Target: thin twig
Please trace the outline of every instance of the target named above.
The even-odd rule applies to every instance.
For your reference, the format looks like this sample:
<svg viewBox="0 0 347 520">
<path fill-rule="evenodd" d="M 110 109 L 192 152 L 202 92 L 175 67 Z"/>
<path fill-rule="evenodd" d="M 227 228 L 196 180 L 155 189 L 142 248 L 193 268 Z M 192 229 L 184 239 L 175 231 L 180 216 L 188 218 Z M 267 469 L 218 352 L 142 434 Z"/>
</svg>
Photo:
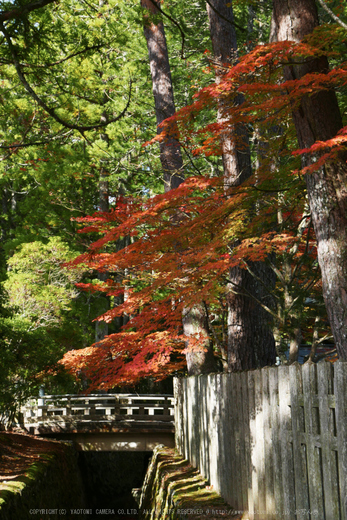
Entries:
<svg viewBox="0 0 347 520">
<path fill-rule="evenodd" d="M 71 131 L 69 131 L 63 134 L 59 133 L 58 133 L 50 137 L 43 141 L 38 141 L 26 143 L 21 143 L 9 145 L 0 145 L 0 149 L 9 149 L 24 148 L 32 146 L 41 146 L 49 143 L 57 139 L 62 139 L 67 137 L 71 135 Z"/>
<path fill-rule="evenodd" d="M 99 45 L 95 45 L 88 47 L 87 47 L 80 51 L 77 51 L 68 56 L 57 61 L 52 63 L 47 63 L 35 65 L 29 63 L 25 63 L 21 64 L 22 67 L 43 68 L 48 68 L 53 67 L 62 63 L 74 57 L 89 51 L 92 50 L 96 50 L 105 47 L 105 44 L 97 44 Z"/>
</svg>

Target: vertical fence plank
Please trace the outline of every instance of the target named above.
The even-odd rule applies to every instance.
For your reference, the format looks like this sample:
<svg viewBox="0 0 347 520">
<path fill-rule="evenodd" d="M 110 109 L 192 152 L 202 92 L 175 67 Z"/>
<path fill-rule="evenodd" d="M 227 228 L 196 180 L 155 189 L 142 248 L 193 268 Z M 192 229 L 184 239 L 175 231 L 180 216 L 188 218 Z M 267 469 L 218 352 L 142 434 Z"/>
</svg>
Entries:
<svg viewBox="0 0 347 520">
<path fill-rule="evenodd" d="M 205 464 L 205 470 L 203 476 L 209 480 L 210 474 L 209 467 L 210 469 L 209 436 L 210 425 L 209 420 L 209 412 L 207 404 L 208 402 L 209 389 L 208 386 L 209 379 L 207 375 L 203 376 L 204 384 L 204 416 L 203 414 L 204 420 L 205 429 L 204 442 Z"/>
<path fill-rule="evenodd" d="M 187 379 L 187 413 L 186 417 L 187 427 L 187 459 L 190 461 L 192 457 L 192 430 L 193 432 L 192 423 L 192 415 L 193 411 L 192 410 L 191 389 L 190 383 L 191 379 L 189 376 Z"/>
<path fill-rule="evenodd" d="M 337 489 L 334 485 L 333 479 L 335 466 L 335 454 L 332 449 L 331 442 L 333 440 L 331 435 L 332 429 L 328 395 L 332 385 L 332 365 L 327 362 L 322 362 L 317 365 L 318 394 L 319 404 L 320 428 L 322 459 L 322 466 L 323 476 L 322 474 L 324 493 L 324 498 L 325 520 L 338 520 L 339 516 L 339 510 L 338 497 L 336 494 Z"/>
<path fill-rule="evenodd" d="M 226 500 L 235 510 L 238 506 L 237 503 L 237 485 L 238 463 L 237 457 L 238 427 L 237 411 L 235 399 L 235 374 L 228 374 L 229 387 L 230 393 L 228 397 L 230 413 L 229 423 L 230 421 L 230 464 L 231 468 L 230 485 Z"/>
<path fill-rule="evenodd" d="M 221 425 L 221 407 L 222 401 L 220 397 L 220 374 L 214 374 L 214 384 L 215 406 L 214 429 L 214 441 L 215 447 L 214 451 L 216 464 L 215 470 L 214 485 L 215 490 L 220 493 L 221 484 L 220 479 L 220 466 L 223 462 L 223 453 L 221 453 L 220 435 Z"/>
<path fill-rule="evenodd" d="M 200 446 L 202 439 L 203 431 L 200 430 L 199 425 L 200 419 L 199 421 L 201 410 L 201 400 L 199 392 L 199 377 L 195 378 L 195 388 L 194 386 L 195 394 L 195 406 L 194 425 L 196 436 L 195 452 L 195 456 L 196 462 L 195 467 L 200 468 Z"/>
<path fill-rule="evenodd" d="M 235 435 L 236 439 L 235 446 L 235 462 L 239 471 L 235 474 L 236 479 L 235 484 L 235 491 L 237 498 L 235 509 L 241 511 L 248 510 L 248 473 L 247 469 L 248 465 L 246 442 L 247 436 L 249 437 L 245 420 L 248 426 L 248 414 L 246 420 L 244 413 L 247 399 L 247 395 L 244 395 L 242 391 L 242 373 L 231 374 L 231 376 L 233 383 L 233 401 L 235 412 L 235 422 L 237 422 L 237 426 Z"/>
<path fill-rule="evenodd" d="M 183 399 L 182 388 L 182 379 L 175 377 L 173 381 L 174 395 L 174 402 L 175 404 L 174 409 L 175 431 L 175 444 L 176 448 L 182 456 L 183 451 L 182 450 L 182 427 L 183 423 L 182 410 Z M 115 415 L 117 412 L 116 408 Z M 117 403 L 115 407 L 117 408 Z"/>
<path fill-rule="evenodd" d="M 206 425 L 204 420 L 205 416 L 204 414 L 205 410 L 205 396 L 206 384 L 204 384 L 205 376 L 200 376 L 197 381 L 198 385 L 198 393 L 199 397 L 198 408 L 198 427 L 200 431 L 199 456 L 199 464 L 198 468 L 200 473 L 203 475 L 205 474 L 206 460 L 205 442 L 206 442 L 205 436 L 206 429 Z"/>
<path fill-rule="evenodd" d="M 217 431 L 218 454 L 217 471 L 218 493 L 224 497 L 225 488 L 229 476 L 228 473 L 228 460 L 230 453 L 229 447 L 227 446 L 226 439 L 228 437 L 229 427 L 228 421 L 226 419 L 226 412 L 227 408 L 226 404 L 225 387 L 223 374 L 220 373 L 215 376 L 216 392 L 218 407 L 218 414 L 216 427 Z"/>
<path fill-rule="evenodd" d="M 295 363 L 289 367 L 291 403 L 291 411 L 293 443 L 294 472 L 295 476 L 295 506 L 297 513 L 297 520 L 307 520 L 310 508 L 308 489 L 308 480 L 306 458 L 306 444 L 302 442 L 303 438 L 304 430 L 303 411 L 301 406 L 302 392 L 302 381 L 301 368 L 299 364 Z"/>
<path fill-rule="evenodd" d="M 194 405 L 193 400 L 192 385 L 193 377 L 189 377 L 187 380 L 187 418 L 186 418 L 188 426 L 188 460 L 192 462 L 193 456 L 194 432 L 194 425 L 193 421 L 194 413 Z"/>
<path fill-rule="evenodd" d="M 255 463 L 257 484 L 258 491 L 255 503 L 254 511 L 257 519 L 261 520 L 265 519 L 267 520 L 268 516 L 265 511 L 266 506 L 266 502 L 265 498 L 266 494 L 265 485 L 265 460 L 263 410 L 263 396 L 262 377 L 261 370 L 254 370 L 254 393 L 255 415 L 255 431 L 256 429 L 254 456 L 253 459 Z"/>
<path fill-rule="evenodd" d="M 240 430 L 240 463 L 242 467 L 242 497 L 241 510 L 249 511 L 249 495 L 251 492 L 251 460 L 250 437 L 249 422 L 248 391 L 248 383 L 247 372 L 243 372 L 237 375 L 238 381 L 236 388 L 239 396 L 237 402 L 241 411 L 240 418 L 241 423 Z"/>
<path fill-rule="evenodd" d="M 242 509 L 242 485 L 241 474 L 242 470 L 241 453 L 241 448 L 242 426 L 240 419 L 240 400 L 238 384 L 239 382 L 239 374 L 230 374 L 231 404 L 232 431 L 231 436 L 231 440 L 232 444 L 231 449 L 232 473 L 233 473 L 231 494 L 232 500 L 232 506 L 237 510 Z"/>
<path fill-rule="evenodd" d="M 249 491 L 248 496 L 249 516 L 250 520 L 254 520 L 255 516 L 255 511 L 257 503 L 258 488 L 258 484 L 256 476 L 255 446 L 256 432 L 256 423 L 255 419 L 256 415 L 255 408 L 254 371 L 247 372 L 248 378 L 248 403 L 249 425 L 249 449 L 251 464 L 250 468 Z"/>
<path fill-rule="evenodd" d="M 198 436 L 199 434 L 197 420 L 198 420 L 197 407 L 198 409 L 197 387 L 197 377 L 189 377 L 189 390 L 188 394 L 189 406 L 189 432 L 190 438 L 189 459 L 191 463 L 194 467 L 198 467 L 198 459 L 197 455 L 198 447 Z"/>
<path fill-rule="evenodd" d="M 324 513 L 321 473 L 319 422 L 317 419 L 317 408 L 314 404 L 316 393 L 317 384 L 316 375 L 316 365 L 307 363 L 302 368 L 304 403 L 307 458 L 310 509 L 312 514 L 318 515 L 323 520 L 324 520 Z"/>
<path fill-rule="evenodd" d="M 278 369 L 279 384 L 278 388 L 279 392 L 280 432 L 281 456 L 282 463 L 283 487 L 284 506 L 283 517 L 287 520 L 295 520 L 295 492 L 294 475 L 293 452 L 292 436 L 291 413 L 289 366 L 279 366 Z"/>
<path fill-rule="evenodd" d="M 188 461 L 189 459 L 189 422 L 188 420 L 189 414 L 188 405 L 189 407 L 188 400 L 188 382 L 189 382 L 188 378 L 184 378 L 184 394 L 185 398 L 184 403 L 184 456 Z"/>
<path fill-rule="evenodd" d="M 219 488 L 218 475 L 219 448 L 218 444 L 219 410 L 219 396 L 217 393 L 216 374 L 212 374 L 208 376 L 210 389 L 211 389 L 210 396 L 210 415 L 209 442 L 210 464 L 210 483 L 218 492 Z"/>
<path fill-rule="evenodd" d="M 276 505 L 274 497 L 274 477 L 272 437 L 271 405 L 270 402 L 269 375 L 269 368 L 267 367 L 261 370 L 262 377 L 263 397 L 263 414 L 264 436 L 264 450 L 265 472 L 265 508 L 267 515 L 267 520 L 277 520 L 276 509 Z"/>
<path fill-rule="evenodd" d="M 200 438 L 199 421 L 199 408 L 198 385 L 198 377 L 191 377 L 191 398 L 193 402 L 191 410 L 192 410 L 192 428 L 193 436 L 191 448 L 192 451 L 191 458 L 192 465 L 197 468 L 199 467 L 199 442 Z"/>
<path fill-rule="evenodd" d="M 278 367 L 271 367 L 269 370 L 269 388 L 271 412 L 272 434 L 273 459 L 274 479 L 274 498 L 276 506 L 276 513 L 280 519 L 283 514 L 284 508 L 284 501 L 282 481 L 282 458 L 280 444 L 280 426 L 279 405 L 278 382 Z"/>
<path fill-rule="evenodd" d="M 213 427 L 212 413 L 213 411 L 212 405 L 213 406 L 212 396 L 211 395 L 213 391 L 211 375 L 206 375 L 206 404 L 205 402 L 206 409 L 206 419 L 207 429 L 205 433 L 206 441 L 205 447 L 207 455 L 207 460 L 208 462 L 206 470 L 206 474 L 205 476 L 210 483 L 211 481 L 211 465 L 212 467 L 211 453 L 213 457 L 213 454 L 211 448 L 211 430 Z"/>
<path fill-rule="evenodd" d="M 235 471 L 233 456 L 234 442 L 233 438 L 234 436 L 235 422 L 232 411 L 232 404 L 235 398 L 232 391 L 230 374 L 223 374 L 221 377 L 221 388 L 223 403 L 222 417 L 221 419 L 224 426 L 223 444 L 221 452 L 224 458 L 224 464 L 221 464 L 220 470 L 222 474 L 221 477 L 221 494 L 229 504 L 233 506 L 232 499 L 232 495 L 234 487 L 234 469 Z"/>
<path fill-rule="evenodd" d="M 341 520 L 347 520 L 347 362 L 338 361 L 335 365 L 334 381 L 336 404 L 336 426 L 337 434 L 338 456 L 339 484 L 341 508 Z"/>
</svg>

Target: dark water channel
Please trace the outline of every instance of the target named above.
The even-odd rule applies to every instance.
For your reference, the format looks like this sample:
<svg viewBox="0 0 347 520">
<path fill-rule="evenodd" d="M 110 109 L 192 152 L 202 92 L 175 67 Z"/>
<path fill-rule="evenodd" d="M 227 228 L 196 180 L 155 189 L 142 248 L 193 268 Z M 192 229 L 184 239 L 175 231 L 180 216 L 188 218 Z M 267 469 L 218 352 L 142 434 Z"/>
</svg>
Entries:
<svg viewBox="0 0 347 520">
<path fill-rule="evenodd" d="M 78 463 L 83 484 L 85 508 L 93 511 L 84 517 L 92 520 L 101 519 L 116 520 L 136 520 L 137 516 L 137 505 L 132 495 L 132 489 L 142 487 L 151 454 L 150 452 L 123 452 L 81 451 L 78 455 Z M 70 517 L 78 519 L 78 512 Z"/>
</svg>

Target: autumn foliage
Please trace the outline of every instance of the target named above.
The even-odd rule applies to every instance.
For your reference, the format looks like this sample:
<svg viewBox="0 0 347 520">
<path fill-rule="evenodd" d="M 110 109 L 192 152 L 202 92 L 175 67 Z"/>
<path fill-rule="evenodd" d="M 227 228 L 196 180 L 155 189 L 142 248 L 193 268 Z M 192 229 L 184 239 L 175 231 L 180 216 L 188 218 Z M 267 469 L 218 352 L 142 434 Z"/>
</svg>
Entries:
<svg viewBox="0 0 347 520">
<path fill-rule="evenodd" d="M 283 67 L 327 54 L 333 64 L 338 52 L 337 45 L 343 29 L 337 26 L 321 26 L 303 43 L 283 42 L 258 46 L 228 70 L 218 84 L 214 83 L 198 92 L 192 105 L 185 107 L 163 123 L 164 132 L 154 138 L 151 143 L 159 141 L 167 134 L 173 135 L 196 154 L 221 155 L 221 136 L 233 134 L 236 123 L 246 124 L 252 131 L 251 152 L 257 167 L 255 175 L 240 187 L 226 188 L 221 177 L 191 176 L 175 190 L 149 198 L 118 198 L 116 205 L 109 213 L 98 212 L 91 216 L 78 220 L 85 226 L 80 233 L 98 233 L 99 238 L 93 242 L 88 251 L 71 262 L 70 267 L 80 266 L 109 273 L 109 279 L 103 284 L 78 284 L 79 288 L 88 291 L 101 291 L 112 297 L 124 295 L 124 303 L 115 306 L 97 319 L 111 323 L 117 317 L 126 315 L 131 318 L 121 331 L 86 349 L 67 352 L 62 361 L 66 368 L 89 381 L 91 388 L 111 388 L 120 384 L 137 382 L 140 378 L 150 375 L 160 379 L 185 367 L 184 352 L 199 345 L 200 338 L 187 338 L 182 335 L 182 315 L 195 304 L 203 302 L 208 316 L 211 336 L 217 353 L 225 338 L 225 291 L 230 267 L 238 265 L 252 272 L 252 263 L 261 260 L 269 262 L 277 280 L 268 290 L 273 296 L 275 304 L 267 310 L 284 337 L 293 323 L 305 317 L 306 328 L 302 333 L 311 334 L 318 311 L 306 301 L 321 301 L 321 283 L 317 264 L 315 239 L 308 212 L 303 177 L 334 158 L 347 144 L 347 125 L 335 137 L 325 142 L 317 142 L 308 149 L 298 149 L 291 116 L 303 97 L 325 89 L 340 89 L 347 85 L 347 63 L 340 63 L 324 74 L 308 74 L 299 80 L 283 81 Z M 206 117 L 216 106 L 224 112 L 223 122 L 206 122 Z M 130 245 L 117 252 L 115 242 L 124 237 L 131 237 Z M 305 166 L 300 157 L 314 156 L 314 161 Z M 233 103 L 240 93 L 245 97 L 242 104 Z"/>
</svg>

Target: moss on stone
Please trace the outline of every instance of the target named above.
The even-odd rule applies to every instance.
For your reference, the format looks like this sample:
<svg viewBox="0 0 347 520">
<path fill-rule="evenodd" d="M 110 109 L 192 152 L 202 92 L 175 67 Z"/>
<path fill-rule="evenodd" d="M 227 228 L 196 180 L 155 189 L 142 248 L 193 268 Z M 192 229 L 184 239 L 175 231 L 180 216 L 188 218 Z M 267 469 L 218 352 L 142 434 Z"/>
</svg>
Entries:
<svg viewBox="0 0 347 520">
<path fill-rule="evenodd" d="M 142 490 L 140 501 L 140 520 L 199 520 L 242 519 L 240 515 L 234 514 L 232 509 L 214 490 L 209 487 L 206 479 L 175 450 L 160 446 L 154 450 Z"/>
<path fill-rule="evenodd" d="M 6 433 L 0 435 L 0 454 L 7 464 L 2 464 L 0 479 L 0 520 L 28 520 L 33 518 L 30 509 L 46 509 L 53 510 L 61 508 L 78 508 L 83 506 L 83 493 L 75 453 L 71 446 L 55 441 L 48 441 L 24 435 Z M 46 515 L 46 519 L 58 519 L 59 515 L 54 513 Z"/>
</svg>

